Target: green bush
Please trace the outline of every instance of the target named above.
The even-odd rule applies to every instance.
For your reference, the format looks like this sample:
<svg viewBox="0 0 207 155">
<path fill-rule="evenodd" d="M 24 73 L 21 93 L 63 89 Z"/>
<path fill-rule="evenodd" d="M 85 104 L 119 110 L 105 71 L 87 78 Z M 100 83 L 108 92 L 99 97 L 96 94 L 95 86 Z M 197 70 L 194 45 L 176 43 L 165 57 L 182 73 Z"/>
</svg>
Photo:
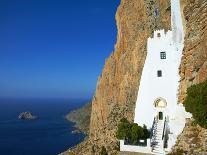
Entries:
<svg viewBox="0 0 207 155">
<path fill-rule="evenodd" d="M 121 119 L 119 124 L 118 125 L 117 138 L 120 139 L 125 139 L 126 137 L 130 137 L 130 131 L 131 133 L 130 129 L 130 125 L 131 125 L 127 119 L 123 118 L 124 119 Z"/>
<path fill-rule="evenodd" d="M 143 126 L 143 131 L 144 133 L 143 138 L 146 139 L 150 137 L 150 132 L 148 130 L 146 125 Z"/>
<path fill-rule="evenodd" d="M 207 81 L 204 82 L 196 85 L 191 86 L 187 91 L 187 96 L 184 102 L 185 107 L 186 111 L 192 113 L 193 117 L 194 118 L 196 123 L 197 123 L 202 127 L 207 128 Z"/>
<path fill-rule="evenodd" d="M 142 127 L 135 123 L 130 123 L 126 118 L 122 118 L 124 119 L 121 119 L 119 125 L 118 123 L 118 127 L 117 134 L 116 134 L 118 139 L 124 139 L 133 144 L 136 144 L 137 143 L 139 139 L 146 139 L 150 137 L 150 132 L 148 131 L 146 126 L 145 125 Z"/>
<path fill-rule="evenodd" d="M 103 146 L 102 147 L 100 154 L 101 155 L 108 155 L 106 148 Z"/>
</svg>

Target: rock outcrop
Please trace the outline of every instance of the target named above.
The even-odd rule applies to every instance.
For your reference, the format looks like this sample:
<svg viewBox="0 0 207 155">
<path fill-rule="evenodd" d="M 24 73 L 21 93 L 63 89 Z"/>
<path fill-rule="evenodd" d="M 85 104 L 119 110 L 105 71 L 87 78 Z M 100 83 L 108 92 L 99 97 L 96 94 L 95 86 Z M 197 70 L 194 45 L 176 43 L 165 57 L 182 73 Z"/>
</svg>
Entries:
<svg viewBox="0 0 207 155">
<path fill-rule="evenodd" d="M 185 38 L 183 55 L 180 68 L 180 75 L 181 77 L 180 88 L 179 99 L 182 103 L 185 98 L 187 90 L 187 88 L 194 84 L 197 84 L 203 82 L 207 79 L 207 1 L 205 0 L 182 0 L 183 18 L 184 25 L 185 29 Z"/>
<path fill-rule="evenodd" d="M 18 119 L 25 120 L 33 120 L 37 119 L 37 116 L 35 116 L 30 112 L 23 112 L 19 114 Z"/>
<path fill-rule="evenodd" d="M 182 7 L 183 19 L 185 31 L 185 38 L 183 56 L 181 61 L 180 72 L 181 79 L 180 83 L 179 96 L 179 100 L 182 104 L 186 96 L 187 89 L 194 84 L 197 84 L 203 82 L 207 79 L 207 0 L 181 0 Z M 207 129 L 204 129 L 199 126 L 193 125 L 191 121 L 185 125 L 187 126 L 183 129 L 183 133 L 179 137 L 176 145 L 173 149 L 173 154 L 181 153 L 184 152 L 188 154 L 207 154 Z"/>
<path fill-rule="evenodd" d="M 75 110 L 70 112 L 70 113 L 66 115 L 66 119 L 70 121 L 75 123 L 75 126 L 78 130 L 73 131 L 73 133 L 75 133 L 79 130 L 87 134 L 89 133 L 90 122 L 91 110 L 91 105 L 92 107 L 91 103 L 87 103 L 87 104 L 80 108 L 76 109 Z"/>
<path fill-rule="evenodd" d="M 198 125 L 192 123 L 194 122 L 191 120 L 189 120 L 187 124 L 186 122 L 186 126 L 182 133 L 178 138 L 176 145 L 174 146 L 171 154 L 169 155 L 176 155 L 180 153 L 193 154 L 191 155 L 198 154 L 207 154 L 207 129 L 202 128 Z"/>
<path fill-rule="evenodd" d="M 152 36 L 152 32 L 157 29 L 162 29 L 169 30 L 171 25 L 170 8 L 170 0 L 161 0 L 157 1 L 151 0 L 121 0 L 121 3 L 117 11 L 116 19 L 118 30 L 117 42 L 115 46 L 115 49 L 105 63 L 105 65 L 102 73 L 98 80 L 96 91 L 92 103 L 92 108 L 89 139 L 85 141 L 73 149 L 74 153 L 79 155 L 94 154 L 98 154 L 102 146 L 105 146 L 110 153 L 115 152 L 117 145 L 117 140 L 115 137 L 115 133 L 117 128 L 117 124 L 121 118 L 126 117 L 131 121 L 133 121 L 134 115 L 135 104 L 137 96 L 139 83 L 146 55 L 147 39 L 148 37 Z M 157 10 L 158 15 L 155 15 L 155 10 Z"/>
<path fill-rule="evenodd" d="M 170 2 L 165 0 L 161 0 L 156 2 L 151 0 L 143 0 L 139 1 L 135 0 L 127 1 L 129 0 L 122 0 L 117 12 L 116 17 L 118 32 L 117 42 L 115 46 L 115 51 L 111 55 L 106 62 L 101 76 L 100 76 L 97 84 L 96 93 L 93 99 L 92 107 L 91 122 L 90 132 L 91 136 L 97 138 L 101 135 L 103 135 L 103 130 L 105 131 L 104 133 L 113 133 L 117 122 L 121 117 L 126 117 L 132 121 L 134 117 L 134 112 L 138 89 L 139 81 L 141 77 L 142 70 L 146 56 L 146 52 L 147 38 L 151 36 L 153 31 L 156 29 L 160 29 L 165 28 L 166 30 L 170 29 Z M 158 16 L 155 16 L 155 9 L 159 10 L 158 11 Z M 106 137 L 109 135 L 105 135 Z"/>
<path fill-rule="evenodd" d="M 90 126 L 89 138 L 80 144 L 73 150 L 74 154 L 82 155 L 99 154 L 100 148 L 104 145 L 110 154 L 116 153 L 117 147 L 117 141 L 115 137 L 115 132 L 117 128 L 117 124 L 122 117 L 126 117 L 133 122 L 135 105 L 142 71 L 146 55 L 147 38 L 151 36 L 153 31 L 159 29 L 169 30 L 171 25 L 170 4 L 170 0 L 122 0 L 116 15 L 116 19 L 118 30 L 117 42 L 114 51 L 106 61 L 103 71 L 97 83 L 96 92 L 93 99 Z M 180 70 L 181 80 L 179 92 L 179 101 L 182 103 L 186 95 L 186 89 L 193 84 L 203 82 L 207 77 L 207 27 L 207 0 L 182 0 L 182 13 L 185 31 L 185 43 Z M 154 13 L 157 9 L 158 14 Z M 188 130 L 188 126 L 184 130 Z M 182 137 L 183 134 L 179 135 Z"/>
</svg>

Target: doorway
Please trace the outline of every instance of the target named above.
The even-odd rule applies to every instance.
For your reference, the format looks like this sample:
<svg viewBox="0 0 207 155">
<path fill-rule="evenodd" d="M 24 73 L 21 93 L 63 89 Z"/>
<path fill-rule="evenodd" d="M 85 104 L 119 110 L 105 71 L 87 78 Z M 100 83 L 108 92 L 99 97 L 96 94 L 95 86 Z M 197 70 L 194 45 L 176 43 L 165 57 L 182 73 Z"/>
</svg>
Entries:
<svg viewBox="0 0 207 155">
<path fill-rule="evenodd" d="M 159 120 L 163 120 L 163 112 L 159 112 Z"/>
</svg>

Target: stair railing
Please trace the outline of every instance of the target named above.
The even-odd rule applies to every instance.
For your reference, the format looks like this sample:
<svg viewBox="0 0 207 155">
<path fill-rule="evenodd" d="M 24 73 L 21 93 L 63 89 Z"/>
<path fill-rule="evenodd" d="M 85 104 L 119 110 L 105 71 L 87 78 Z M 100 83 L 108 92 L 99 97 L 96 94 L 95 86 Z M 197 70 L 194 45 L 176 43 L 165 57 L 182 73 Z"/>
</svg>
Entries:
<svg viewBox="0 0 207 155">
<path fill-rule="evenodd" d="M 166 129 L 166 121 L 167 123 L 166 118 L 165 116 L 164 126 L 163 130 L 162 139 L 163 140 L 165 135 Z"/>
<path fill-rule="evenodd" d="M 168 121 L 166 117 L 165 118 L 164 125 L 162 138 L 163 142 L 163 149 L 165 145 L 165 140 L 167 129 L 167 123 Z"/>
<path fill-rule="evenodd" d="M 155 138 L 156 139 L 155 135 L 156 133 L 158 120 L 157 117 L 154 117 L 153 126 L 152 124 L 151 132 L 151 136 L 150 134 L 151 140 L 150 144 L 152 148 L 152 152 L 154 149 L 156 140 L 155 142 Z"/>
</svg>

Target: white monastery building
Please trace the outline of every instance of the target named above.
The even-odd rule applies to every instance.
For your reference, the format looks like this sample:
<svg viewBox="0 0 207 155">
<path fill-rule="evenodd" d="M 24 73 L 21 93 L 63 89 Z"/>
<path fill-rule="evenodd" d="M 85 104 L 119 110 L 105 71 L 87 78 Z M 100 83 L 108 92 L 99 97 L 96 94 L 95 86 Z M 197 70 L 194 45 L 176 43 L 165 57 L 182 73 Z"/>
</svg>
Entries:
<svg viewBox="0 0 207 155">
<path fill-rule="evenodd" d="M 167 154 L 175 143 L 178 136 L 182 131 L 185 125 L 187 117 L 190 117 L 190 114 L 186 113 L 183 105 L 178 103 L 178 97 L 177 97 L 179 85 L 180 76 L 179 75 L 179 68 L 181 60 L 184 43 L 184 35 L 181 15 L 180 6 L 180 0 L 171 0 L 171 24 L 172 31 L 168 31 L 160 30 L 154 31 L 153 38 L 148 38 L 147 47 L 147 55 L 142 73 L 136 104 L 134 122 L 141 126 L 145 124 L 148 129 L 152 131 L 152 135 L 150 139 L 147 140 L 147 146 L 138 146 L 126 145 L 122 139 L 120 142 L 120 151 L 140 152 L 144 153 L 155 154 Z"/>
</svg>

